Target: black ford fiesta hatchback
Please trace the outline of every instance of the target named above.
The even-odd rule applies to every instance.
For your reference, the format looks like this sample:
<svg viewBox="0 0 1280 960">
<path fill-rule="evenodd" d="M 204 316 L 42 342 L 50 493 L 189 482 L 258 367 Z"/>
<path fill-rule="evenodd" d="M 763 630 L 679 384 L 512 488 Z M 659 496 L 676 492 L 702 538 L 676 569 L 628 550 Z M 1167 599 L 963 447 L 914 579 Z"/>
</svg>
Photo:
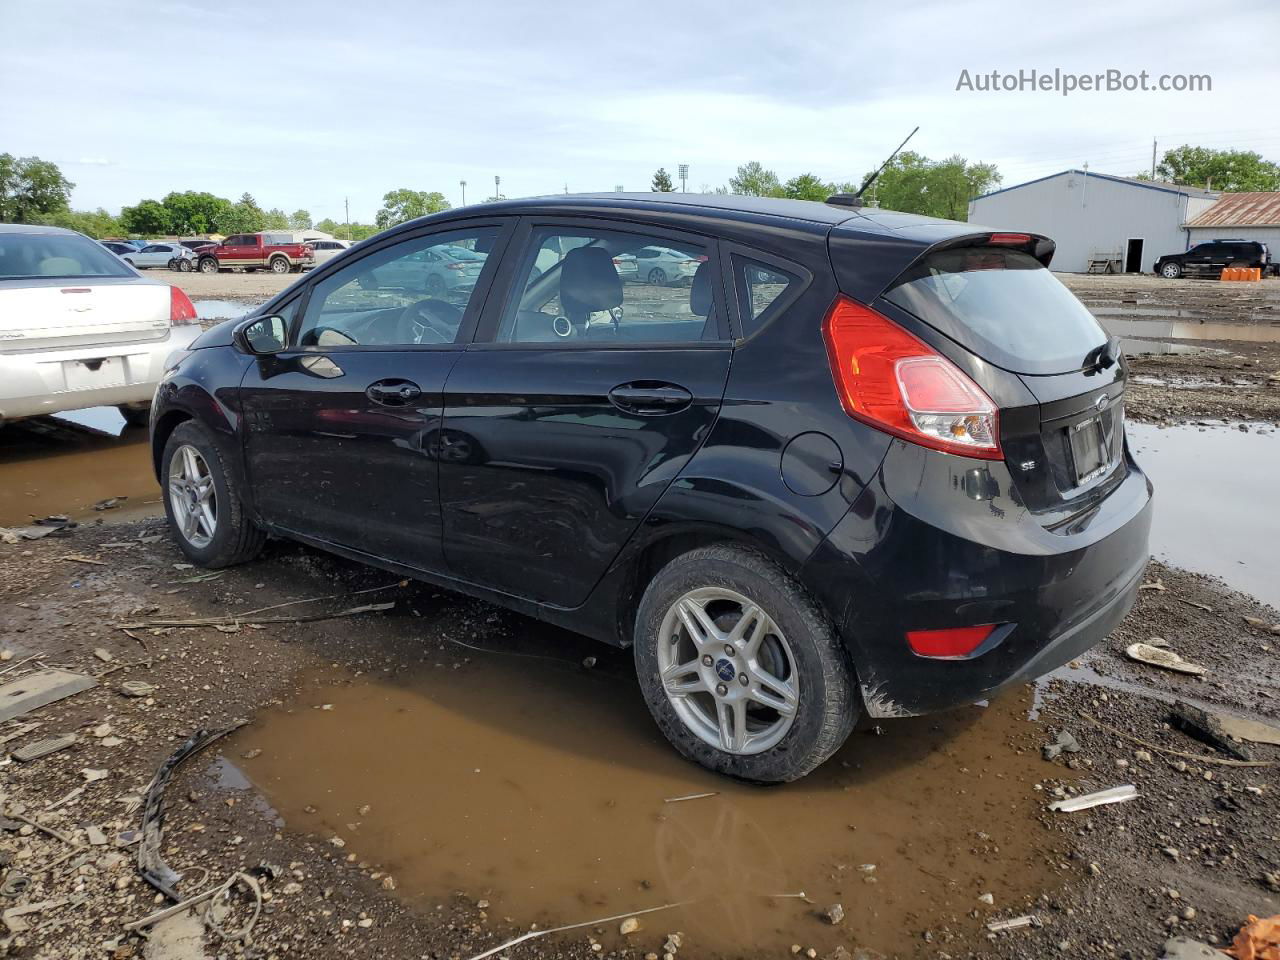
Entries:
<svg viewBox="0 0 1280 960">
<path fill-rule="evenodd" d="M 338 255 L 243 320 L 214 327 L 170 363 L 152 406 L 152 448 L 169 518 L 184 554 L 211 568 L 250 560 L 271 533 L 488 600 L 634 651 L 640 685 L 657 725 L 683 755 L 714 770 L 760 783 L 797 779 L 839 748 L 861 714 L 897 718 L 972 702 L 1052 669 L 1104 638 L 1131 606 L 1147 556 L 1152 487 L 1129 453 L 1122 428 L 1126 363 L 1089 313 L 1046 269 L 1055 247 L 1047 238 L 843 205 L 723 196 L 611 194 L 516 201 L 468 207 L 404 224 Z"/>
</svg>

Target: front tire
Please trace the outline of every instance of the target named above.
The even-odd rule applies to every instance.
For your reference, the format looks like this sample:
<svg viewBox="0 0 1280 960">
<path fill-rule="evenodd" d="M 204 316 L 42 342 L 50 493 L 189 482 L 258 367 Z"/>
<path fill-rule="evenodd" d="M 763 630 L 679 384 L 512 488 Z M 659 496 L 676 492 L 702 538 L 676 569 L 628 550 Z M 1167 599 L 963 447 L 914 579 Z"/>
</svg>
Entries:
<svg viewBox="0 0 1280 960">
<path fill-rule="evenodd" d="M 713 771 L 754 783 L 793 782 L 816 768 L 842 746 L 860 715 L 853 672 L 845 649 L 828 618 L 799 585 L 771 560 L 754 550 L 724 545 L 695 549 L 673 560 L 652 579 L 640 603 L 635 626 L 634 653 L 638 678 L 649 710 L 667 739 L 685 757 Z"/>
<path fill-rule="evenodd" d="M 1161 276 L 1167 279 L 1177 279 L 1181 277 L 1182 273 L 1182 266 L 1176 263 L 1167 263 L 1162 266 L 1160 272 Z"/>
<path fill-rule="evenodd" d="M 199 262 L 199 272 L 206 274 L 215 274 L 219 271 L 218 261 L 211 257 L 203 259 Z"/>
<path fill-rule="evenodd" d="M 192 563 L 205 568 L 219 568 L 250 561 L 260 552 L 267 537 L 246 514 L 237 481 L 216 441 L 208 430 L 194 420 L 179 424 L 167 440 L 161 462 L 164 507 L 174 539 L 182 552 Z"/>
<path fill-rule="evenodd" d="M 647 275 L 648 284 L 661 286 L 666 284 L 667 277 L 664 271 L 660 268 L 653 268 Z"/>
</svg>

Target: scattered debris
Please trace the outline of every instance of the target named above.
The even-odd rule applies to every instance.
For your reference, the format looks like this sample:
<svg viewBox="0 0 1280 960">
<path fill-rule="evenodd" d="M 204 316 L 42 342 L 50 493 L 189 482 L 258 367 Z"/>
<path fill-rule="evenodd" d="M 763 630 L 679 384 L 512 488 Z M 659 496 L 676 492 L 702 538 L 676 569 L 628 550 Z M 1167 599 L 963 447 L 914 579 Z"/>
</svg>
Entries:
<svg viewBox="0 0 1280 960">
<path fill-rule="evenodd" d="M 26 745 L 13 751 L 11 755 L 16 760 L 22 762 L 32 761 L 70 747 L 77 741 L 74 733 L 67 733 L 44 738 Z"/>
<path fill-rule="evenodd" d="M 104 769 L 84 768 L 80 771 L 86 782 L 95 782 L 106 779 L 109 774 L 108 770 Z"/>
<path fill-rule="evenodd" d="M 987 905 L 992 906 L 994 905 L 994 895 L 988 892 L 981 894 L 978 898 L 979 901 Z"/>
<path fill-rule="evenodd" d="M 1028 914 L 1004 920 L 987 922 L 986 927 L 991 932 L 1000 932 L 1021 929 L 1029 926 L 1039 928 L 1043 925 L 1037 916 Z"/>
<path fill-rule="evenodd" d="M 1275 765 L 1275 761 L 1237 760 L 1189 753 L 1160 746 L 1127 733 L 1096 719 L 1084 711 L 1079 711 L 1079 717 L 1114 735 L 1150 750 L 1167 755 L 1180 757 L 1202 763 L 1236 767 L 1270 767 Z"/>
<path fill-rule="evenodd" d="M 830 924 L 834 926 L 840 924 L 845 917 L 845 912 L 842 904 L 837 902 L 830 905 L 822 911 L 822 917 Z"/>
<path fill-rule="evenodd" d="M 587 656 L 582 661 L 582 666 L 586 669 L 593 669 L 597 663 L 597 657 L 593 656 Z"/>
<path fill-rule="evenodd" d="M 1205 604 L 1195 601 L 1179 597 L 1176 598 L 1180 602 L 1197 608 L 1209 613 L 1213 613 L 1213 608 Z"/>
<path fill-rule="evenodd" d="M 1042 746 L 1042 753 L 1045 760 L 1052 760 L 1063 753 L 1073 754 L 1080 751 L 1080 746 L 1076 739 L 1069 731 L 1064 730 L 1059 732 L 1055 741 Z"/>
<path fill-rule="evenodd" d="M 117 629 L 125 631 L 132 629 L 151 629 L 171 627 L 198 627 L 235 626 L 250 622 L 254 624 L 283 623 L 303 623 L 342 618 L 366 613 L 387 611 L 395 607 L 395 601 L 357 606 L 335 612 L 296 616 L 261 617 L 255 615 L 258 611 L 251 611 L 235 616 L 217 616 L 180 619 L 158 619 L 116 624 Z"/>
<path fill-rule="evenodd" d="M 1127 784 L 1080 796 L 1062 800 L 1055 801 L 1049 804 L 1049 810 L 1059 812 L 1075 812 L 1103 805 L 1123 802 L 1136 798 L 1138 794 L 1135 785 Z"/>
<path fill-rule="evenodd" d="M 1179 700 L 1172 707 L 1169 717 L 1170 724 L 1192 737 L 1218 749 L 1240 760 L 1252 760 L 1253 756 L 1245 747 L 1233 741 L 1219 721 L 1218 716 Z"/>
<path fill-rule="evenodd" d="M 9 720 L 49 704 L 89 689 L 96 685 L 96 680 L 89 676 L 55 668 L 47 668 L 0 686 L 0 722 Z"/>
<path fill-rule="evenodd" d="M 119 689 L 121 694 L 127 697 L 134 698 L 141 698 L 149 696 L 155 692 L 156 688 L 153 684 L 144 681 L 136 680 L 127 680 L 122 682 Z"/>
<path fill-rule="evenodd" d="M 175 902 L 181 900 L 176 888 L 182 878 L 166 864 L 159 854 L 163 831 L 163 791 L 177 766 L 209 744 L 244 725 L 240 722 L 217 730 L 198 730 L 160 765 L 145 793 L 142 821 L 142 837 L 137 858 L 139 870 L 144 880 Z"/>
<path fill-rule="evenodd" d="M 1280 623 L 1272 623 L 1266 620 L 1260 618 L 1249 616 L 1244 616 L 1243 618 L 1246 624 L 1263 630 L 1273 634 L 1280 634 Z"/>
<path fill-rule="evenodd" d="M 507 941 L 497 946 L 471 957 L 470 960 L 481 960 L 504 952 L 512 947 L 530 940 L 557 933 L 614 922 L 672 909 L 686 905 L 693 901 L 680 901 L 629 913 L 550 928 L 531 931 Z"/>
<path fill-rule="evenodd" d="M 1236 935 L 1226 953 L 1238 960 L 1274 960 L 1280 956 L 1280 915 L 1262 919 L 1250 914 L 1246 923 Z"/>
<path fill-rule="evenodd" d="M 105 663 L 110 663 L 115 659 L 112 653 L 104 648 L 99 647 L 93 650 L 93 655 L 98 659 Z"/>
<path fill-rule="evenodd" d="M 86 836 L 89 844 L 93 846 L 101 846 L 107 844 L 107 838 L 105 833 L 96 825 L 91 824 L 86 827 Z"/>
<path fill-rule="evenodd" d="M 1130 659 L 1166 669 L 1190 675 L 1203 675 L 1208 672 L 1204 667 L 1184 660 L 1181 656 L 1171 650 L 1155 647 L 1149 644 L 1139 642 L 1126 646 L 1125 653 Z"/>
<path fill-rule="evenodd" d="M 1143 583 L 1138 588 L 1139 592 L 1147 590 L 1151 590 L 1159 592 L 1164 592 L 1166 589 L 1161 579 L 1156 579 L 1155 581 Z"/>
<path fill-rule="evenodd" d="M 104 511 L 117 508 L 125 501 L 129 498 L 123 495 L 110 497 L 96 502 L 92 505 L 92 509 L 96 511 Z"/>
<path fill-rule="evenodd" d="M 0 896 L 11 898 L 19 895 L 30 885 L 30 877 L 16 870 L 10 870 L 0 884 Z"/>
<path fill-rule="evenodd" d="M 718 791 L 702 793 L 673 797 L 664 799 L 664 803 L 674 803 L 713 797 L 718 795 Z"/>
<path fill-rule="evenodd" d="M 619 933 L 624 936 L 630 935 L 638 932 L 640 928 L 640 924 L 638 919 L 634 917 L 628 917 L 621 922 L 619 929 Z"/>
<path fill-rule="evenodd" d="M 1207 944 L 1185 937 L 1175 937 L 1165 942 L 1160 960 L 1220 960 L 1224 956 L 1221 952 Z"/>
<path fill-rule="evenodd" d="M 93 565 L 108 566 L 108 562 L 103 560 L 78 554 L 70 554 L 56 558 L 61 561 L 81 563 Z"/>
</svg>

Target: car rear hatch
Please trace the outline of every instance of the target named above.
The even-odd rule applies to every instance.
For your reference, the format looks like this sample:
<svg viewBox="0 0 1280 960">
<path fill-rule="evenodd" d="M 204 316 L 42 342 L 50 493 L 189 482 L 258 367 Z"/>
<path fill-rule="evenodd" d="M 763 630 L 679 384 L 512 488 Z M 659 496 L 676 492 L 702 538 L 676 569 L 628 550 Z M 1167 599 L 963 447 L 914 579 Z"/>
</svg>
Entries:
<svg viewBox="0 0 1280 960">
<path fill-rule="evenodd" d="M 962 364 L 969 376 L 998 403 L 1001 447 L 1021 501 L 1049 529 L 1071 528 L 1073 521 L 1100 503 L 1124 478 L 1124 393 L 1126 368 L 1117 346 L 1078 299 L 1046 268 L 1054 246 L 1044 238 L 1025 234 L 991 233 L 949 239 L 928 248 L 883 291 L 882 302 L 896 307 L 981 361 Z M 954 358 L 966 359 L 953 349 L 946 350 Z M 934 337 L 937 346 L 950 346 Z"/>
<path fill-rule="evenodd" d="M 0 280 L 0 352 L 9 353 L 164 340 L 170 332 L 171 294 L 167 285 L 139 281 L 135 278 L 108 279 L 95 277 L 90 279 L 46 279 Z"/>
</svg>

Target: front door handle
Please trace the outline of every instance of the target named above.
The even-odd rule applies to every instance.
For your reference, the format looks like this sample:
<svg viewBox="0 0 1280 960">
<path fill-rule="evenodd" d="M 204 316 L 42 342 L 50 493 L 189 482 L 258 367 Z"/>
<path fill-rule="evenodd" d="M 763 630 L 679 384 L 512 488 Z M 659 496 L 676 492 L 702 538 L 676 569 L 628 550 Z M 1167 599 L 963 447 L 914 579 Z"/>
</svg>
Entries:
<svg viewBox="0 0 1280 960">
<path fill-rule="evenodd" d="M 375 382 L 366 389 L 366 395 L 373 402 L 388 406 L 405 406 L 420 397 L 422 392 L 418 385 L 410 381 L 398 379 L 388 379 Z"/>
<path fill-rule="evenodd" d="M 658 416 L 679 412 L 692 405 L 693 397 L 691 392 L 676 384 L 653 381 L 637 381 L 616 386 L 608 394 L 613 405 L 622 411 L 643 416 Z"/>
</svg>

